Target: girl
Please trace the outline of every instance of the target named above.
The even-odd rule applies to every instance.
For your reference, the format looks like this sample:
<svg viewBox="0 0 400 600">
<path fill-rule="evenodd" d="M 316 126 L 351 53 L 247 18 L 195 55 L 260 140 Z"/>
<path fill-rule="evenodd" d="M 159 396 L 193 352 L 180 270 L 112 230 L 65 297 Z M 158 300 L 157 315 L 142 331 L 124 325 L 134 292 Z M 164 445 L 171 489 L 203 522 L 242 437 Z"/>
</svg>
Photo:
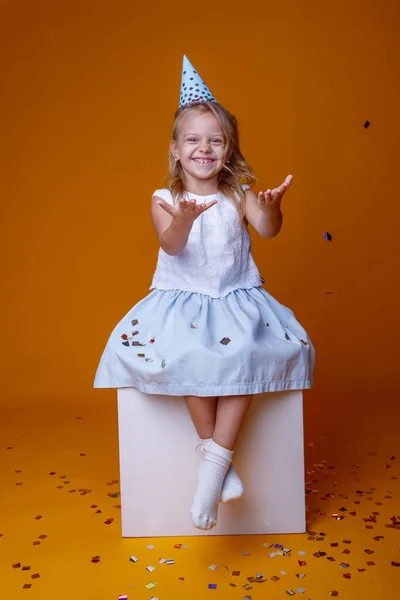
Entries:
<svg viewBox="0 0 400 600">
<path fill-rule="evenodd" d="M 198 98 L 190 95 L 183 81 L 180 107 L 176 113 L 170 145 L 170 180 L 168 189 L 155 190 L 151 206 L 152 220 L 161 246 L 150 294 L 138 303 L 120 322 L 111 335 L 100 362 L 95 379 L 95 387 L 135 387 L 144 393 L 183 396 L 200 440 L 203 457 L 198 471 L 197 486 L 191 511 L 194 526 L 204 530 L 216 526 L 219 503 L 239 498 L 243 492 L 243 486 L 232 464 L 233 452 L 254 393 L 311 388 L 313 376 L 314 349 L 305 331 L 296 320 L 294 314 L 266 292 L 252 256 L 248 223 L 264 238 L 277 236 L 282 226 L 281 199 L 293 181 L 290 174 L 278 188 L 255 194 L 248 188 L 257 180 L 239 149 L 237 120 L 206 91 Z M 185 57 L 188 72 L 199 77 Z"/>
</svg>

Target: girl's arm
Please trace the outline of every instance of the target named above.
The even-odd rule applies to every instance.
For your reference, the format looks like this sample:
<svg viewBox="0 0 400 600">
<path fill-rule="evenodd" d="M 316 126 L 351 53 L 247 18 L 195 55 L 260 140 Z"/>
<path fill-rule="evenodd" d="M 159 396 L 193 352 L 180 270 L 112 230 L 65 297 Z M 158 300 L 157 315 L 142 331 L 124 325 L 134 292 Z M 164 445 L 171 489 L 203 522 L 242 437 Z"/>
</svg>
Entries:
<svg viewBox="0 0 400 600">
<path fill-rule="evenodd" d="M 289 175 L 279 187 L 274 189 L 269 189 L 265 192 L 261 192 L 257 195 L 250 190 L 245 190 L 246 200 L 246 206 L 245 215 L 247 220 L 260 235 L 265 238 L 274 237 L 279 233 L 282 226 L 283 218 L 281 210 L 281 201 L 284 194 L 292 183 L 292 175 Z"/>
</svg>

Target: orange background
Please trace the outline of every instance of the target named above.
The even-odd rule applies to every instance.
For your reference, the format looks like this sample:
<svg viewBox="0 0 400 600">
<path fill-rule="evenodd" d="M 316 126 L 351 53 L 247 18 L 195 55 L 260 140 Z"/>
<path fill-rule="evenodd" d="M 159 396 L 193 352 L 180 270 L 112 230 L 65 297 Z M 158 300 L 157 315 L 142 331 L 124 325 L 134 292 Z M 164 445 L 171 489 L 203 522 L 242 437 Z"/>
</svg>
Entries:
<svg viewBox="0 0 400 600">
<path fill-rule="evenodd" d="M 254 254 L 268 291 L 291 309 L 310 334 L 317 351 L 316 390 L 395 389 L 398 357 L 399 256 L 397 242 L 399 211 L 397 174 L 399 151 L 399 5 L 395 2 L 287 2 L 230 2 L 200 3 L 77 2 L 59 3 L 41 1 L 0 1 L 1 143 L 1 243 L 3 291 L 0 302 L 3 316 L 1 353 L 2 375 L 1 395 L 6 399 L 45 397 L 114 398 L 114 391 L 91 389 L 98 362 L 112 328 L 133 305 L 147 293 L 156 261 L 158 246 L 148 209 L 153 190 L 164 185 L 172 120 L 178 102 L 182 57 L 185 52 L 216 97 L 240 118 L 242 150 L 259 177 L 261 190 L 279 184 L 288 173 L 294 173 L 294 183 L 284 200 L 284 225 L 279 237 L 266 241 L 253 234 Z M 324 241 L 324 231 L 330 231 L 334 242 Z"/>
</svg>

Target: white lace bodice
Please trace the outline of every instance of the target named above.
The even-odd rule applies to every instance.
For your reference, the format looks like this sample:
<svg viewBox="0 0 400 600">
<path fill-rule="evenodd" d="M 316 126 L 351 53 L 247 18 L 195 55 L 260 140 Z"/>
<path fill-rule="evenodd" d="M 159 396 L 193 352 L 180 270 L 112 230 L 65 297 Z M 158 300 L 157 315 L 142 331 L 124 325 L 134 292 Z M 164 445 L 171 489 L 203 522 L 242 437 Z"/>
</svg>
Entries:
<svg viewBox="0 0 400 600">
<path fill-rule="evenodd" d="M 263 284 L 251 253 L 251 241 L 247 226 L 241 226 L 240 219 L 237 209 L 227 197 L 219 193 L 217 197 L 217 203 L 198 217 L 194 223 L 184 250 L 180 255 L 170 256 L 160 247 L 157 265 L 150 289 L 177 289 L 192 292 L 197 292 L 217 298 L 223 296 L 236 289 L 246 289 Z M 158 189 L 152 195 L 160 197 L 173 205 L 172 195 L 168 189 Z M 187 200 L 194 199 L 199 203 L 211 201 L 215 196 L 204 196 L 188 193 Z M 248 189 L 247 185 L 242 189 Z"/>
</svg>

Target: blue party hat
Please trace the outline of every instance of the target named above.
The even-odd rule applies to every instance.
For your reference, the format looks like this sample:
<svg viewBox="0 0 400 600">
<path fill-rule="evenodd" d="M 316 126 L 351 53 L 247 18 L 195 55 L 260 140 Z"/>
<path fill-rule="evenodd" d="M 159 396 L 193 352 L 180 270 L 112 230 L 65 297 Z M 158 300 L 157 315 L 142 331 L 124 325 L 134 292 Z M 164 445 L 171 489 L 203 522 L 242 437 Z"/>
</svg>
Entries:
<svg viewBox="0 0 400 600">
<path fill-rule="evenodd" d="M 180 103 L 179 107 L 181 107 L 192 102 L 203 102 L 207 101 L 218 102 L 211 93 L 209 89 L 204 82 L 187 57 L 184 54 L 183 61 L 180 99 Z"/>
</svg>

